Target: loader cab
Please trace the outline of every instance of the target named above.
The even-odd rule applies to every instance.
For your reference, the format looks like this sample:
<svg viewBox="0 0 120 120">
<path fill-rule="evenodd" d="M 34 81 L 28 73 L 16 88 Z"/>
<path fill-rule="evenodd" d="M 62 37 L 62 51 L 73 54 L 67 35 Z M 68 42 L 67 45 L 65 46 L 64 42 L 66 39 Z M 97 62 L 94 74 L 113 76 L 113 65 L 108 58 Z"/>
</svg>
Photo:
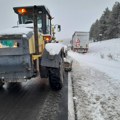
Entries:
<svg viewBox="0 0 120 120">
<path fill-rule="evenodd" d="M 17 12 L 18 16 L 18 21 L 19 19 L 18 23 L 21 24 L 19 25 L 24 24 L 29 27 L 32 27 L 33 23 L 34 22 L 36 21 L 38 29 L 38 31 L 44 34 L 51 34 L 49 35 L 53 34 L 51 32 L 51 22 L 52 18 L 48 9 L 44 6 L 29 6 L 25 7 L 15 7 L 13 8 L 16 14 Z"/>
<path fill-rule="evenodd" d="M 18 16 L 18 19 L 19 25 L 13 27 L 0 32 L 0 87 L 2 87 L 4 83 L 23 82 L 34 77 L 36 77 L 39 75 L 43 78 L 49 78 L 49 82 L 52 89 L 55 90 L 59 90 L 62 88 L 63 84 L 63 55 L 64 53 L 63 46 L 59 44 L 54 44 L 55 48 L 59 47 L 58 52 L 58 53 L 54 55 L 55 54 L 52 55 L 45 49 L 48 44 L 48 48 L 52 48 L 53 44 L 49 44 L 52 40 L 52 36 L 53 32 L 55 35 L 53 28 L 51 33 L 51 29 L 52 27 L 51 22 L 52 18 L 48 9 L 44 6 L 30 6 L 26 7 L 15 7 L 13 8 L 16 14 L 17 12 Z M 51 49 L 52 53 L 56 53 L 55 49 Z M 60 31 L 60 25 L 56 25 L 58 26 L 58 30 Z M 46 46 L 44 44 L 48 43 Z M 54 29 L 56 26 L 55 24 Z"/>
</svg>

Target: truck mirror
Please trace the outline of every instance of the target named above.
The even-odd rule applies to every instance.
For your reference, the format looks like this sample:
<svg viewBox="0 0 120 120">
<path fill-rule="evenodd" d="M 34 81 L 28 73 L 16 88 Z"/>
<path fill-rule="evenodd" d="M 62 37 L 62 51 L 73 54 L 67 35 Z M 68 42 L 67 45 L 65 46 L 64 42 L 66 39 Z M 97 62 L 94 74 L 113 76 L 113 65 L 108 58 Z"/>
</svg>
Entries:
<svg viewBox="0 0 120 120">
<path fill-rule="evenodd" d="M 61 25 L 58 25 L 58 32 L 62 31 L 61 30 Z"/>
</svg>

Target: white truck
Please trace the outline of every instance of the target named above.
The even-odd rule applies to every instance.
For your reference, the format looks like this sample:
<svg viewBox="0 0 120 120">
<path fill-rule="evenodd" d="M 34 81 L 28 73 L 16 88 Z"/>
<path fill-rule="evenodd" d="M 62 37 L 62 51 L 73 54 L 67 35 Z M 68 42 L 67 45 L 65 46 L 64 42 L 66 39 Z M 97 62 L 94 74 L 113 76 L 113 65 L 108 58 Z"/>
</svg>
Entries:
<svg viewBox="0 0 120 120">
<path fill-rule="evenodd" d="M 77 31 L 73 34 L 71 43 L 72 45 L 72 50 L 80 53 L 86 53 L 88 51 L 89 43 L 89 32 L 83 32 Z"/>
</svg>

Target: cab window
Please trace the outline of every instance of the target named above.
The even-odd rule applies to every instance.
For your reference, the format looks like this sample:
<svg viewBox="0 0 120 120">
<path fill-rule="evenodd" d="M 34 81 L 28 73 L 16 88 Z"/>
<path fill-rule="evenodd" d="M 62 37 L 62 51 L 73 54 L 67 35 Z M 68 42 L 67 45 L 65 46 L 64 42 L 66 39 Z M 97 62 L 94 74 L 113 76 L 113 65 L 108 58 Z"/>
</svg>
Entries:
<svg viewBox="0 0 120 120">
<path fill-rule="evenodd" d="M 50 34 L 50 20 L 47 14 L 46 16 L 46 34 Z"/>
</svg>

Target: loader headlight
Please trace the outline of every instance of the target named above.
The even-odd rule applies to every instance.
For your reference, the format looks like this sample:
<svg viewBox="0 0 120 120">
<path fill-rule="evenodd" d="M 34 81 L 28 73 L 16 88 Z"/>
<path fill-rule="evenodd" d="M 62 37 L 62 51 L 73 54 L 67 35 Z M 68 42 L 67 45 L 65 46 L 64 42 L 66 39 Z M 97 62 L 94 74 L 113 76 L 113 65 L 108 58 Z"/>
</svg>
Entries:
<svg viewBox="0 0 120 120">
<path fill-rule="evenodd" d="M 22 15 L 28 12 L 27 11 L 25 8 L 21 8 L 17 10 L 19 14 L 23 14 Z"/>
<path fill-rule="evenodd" d="M 46 43 L 49 43 L 51 40 L 51 36 L 44 36 L 43 38 Z"/>
</svg>

